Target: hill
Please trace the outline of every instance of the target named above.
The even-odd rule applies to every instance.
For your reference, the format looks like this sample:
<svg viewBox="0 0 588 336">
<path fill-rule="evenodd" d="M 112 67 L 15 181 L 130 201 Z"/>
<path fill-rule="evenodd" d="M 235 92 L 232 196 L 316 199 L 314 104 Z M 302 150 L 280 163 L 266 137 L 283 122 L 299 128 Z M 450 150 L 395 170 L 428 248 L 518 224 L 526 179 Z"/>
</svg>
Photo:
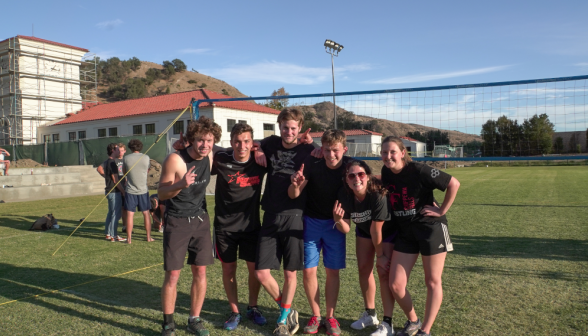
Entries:
<svg viewBox="0 0 588 336">
<path fill-rule="evenodd" d="M 392 135 L 395 136 L 406 136 L 408 132 L 413 132 L 418 131 L 422 133 L 429 131 L 434 131 L 439 130 L 448 134 L 451 145 L 464 144 L 471 141 L 482 141 L 481 136 L 450 130 L 445 130 L 427 126 L 415 124 L 397 122 L 388 120 L 355 114 L 337 106 L 338 125 L 342 120 L 347 123 L 355 124 L 359 124 L 368 129 L 382 133 L 386 136 Z M 318 128 L 327 129 L 333 124 L 333 103 L 327 101 L 308 106 L 299 106 L 309 121 L 316 123 Z"/>
<path fill-rule="evenodd" d="M 215 92 L 224 93 L 233 97 L 247 97 L 236 88 L 223 81 L 197 72 L 185 70 L 176 72 L 168 78 L 162 77 L 154 79 L 151 84 L 145 83 L 149 69 L 155 69 L 160 72 L 164 71 L 164 66 L 156 63 L 144 61 L 140 61 L 140 66 L 123 75 L 119 83 L 108 83 L 103 77 L 98 86 L 98 98 L 101 103 L 111 102 L 130 99 L 123 96 L 115 94 L 117 89 L 126 90 L 125 85 L 129 86 L 132 81 L 136 79 L 141 79 L 146 87 L 146 92 L 138 97 L 132 98 L 149 97 L 169 93 L 173 93 L 196 90 L 204 87 Z"/>
</svg>

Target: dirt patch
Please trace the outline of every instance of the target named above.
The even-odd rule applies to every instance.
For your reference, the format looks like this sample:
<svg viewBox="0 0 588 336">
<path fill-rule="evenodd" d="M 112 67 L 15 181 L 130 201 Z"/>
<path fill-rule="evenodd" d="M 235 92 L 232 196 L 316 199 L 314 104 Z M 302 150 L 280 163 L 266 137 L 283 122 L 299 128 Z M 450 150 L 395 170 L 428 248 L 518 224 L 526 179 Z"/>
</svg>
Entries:
<svg viewBox="0 0 588 336">
<path fill-rule="evenodd" d="M 150 161 L 150 167 L 148 171 L 147 180 L 148 189 L 152 190 L 156 190 L 158 188 L 161 172 L 162 167 L 161 166 L 158 162 L 152 159 Z"/>
<path fill-rule="evenodd" d="M 10 169 L 11 168 L 32 168 L 43 167 L 43 165 L 33 160 L 29 159 L 19 159 L 21 160 L 11 161 Z"/>
</svg>

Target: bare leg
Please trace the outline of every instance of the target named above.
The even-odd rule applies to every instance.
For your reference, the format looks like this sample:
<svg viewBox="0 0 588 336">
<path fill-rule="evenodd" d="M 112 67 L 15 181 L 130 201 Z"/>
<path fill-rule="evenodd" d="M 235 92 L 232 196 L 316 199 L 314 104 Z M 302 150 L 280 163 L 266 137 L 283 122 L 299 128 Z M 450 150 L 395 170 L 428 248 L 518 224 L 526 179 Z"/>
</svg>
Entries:
<svg viewBox="0 0 588 336">
<path fill-rule="evenodd" d="M 151 242 L 155 240 L 151 238 L 151 220 L 150 215 L 148 210 L 142 212 L 143 214 L 144 221 L 147 238 L 147 242 Z"/>
<path fill-rule="evenodd" d="M 411 271 L 418 258 L 418 254 L 408 254 L 396 251 L 392 255 L 390 270 L 390 287 L 396 301 L 404 312 L 407 318 L 411 321 L 417 321 L 418 318 L 415 312 L 410 294 L 406 288 Z"/>
<path fill-rule="evenodd" d="M 305 268 L 303 271 L 303 283 L 306 295 L 313 314 L 315 316 L 321 316 L 320 311 L 320 291 L 318 287 L 317 272 L 317 266 L 310 268 Z"/>
<path fill-rule="evenodd" d="M 373 269 L 375 253 L 375 249 L 371 239 L 356 237 L 356 253 L 358 265 L 360 287 L 364 300 L 365 308 L 369 308 L 371 309 L 375 308 L 375 300 L 376 288 L 375 279 L 373 273 Z"/>
<path fill-rule="evenodd" d="M 10 166 L 10 162 L 11 161 L 8 160 L 4 161 L 5 165 L 5 176 L 6 176 L 10 175 L 8 173 Z"/>
<path fill-rule="evenodd" d="M 236 274 L 237 266 L 237 262 L 228 263 L 222 262 L 222 275 L 223 283 L 231 311 L 235 313 L 239 313 L 238 304 L 238 296 Z"/>
<path fill-rule="evenodd" d="M 297 271 L 288 270 L 284 270 L 284 283 L 282 293 L 282 304 L 292 304 L 294 296 L 296 291 L 297 279 L 296 275 Z"/>
<path fill-rule="evenodd" d="M 280 290 L 278 285 L 276 281 L 271 274 L 269 269 L 265 269 L 263 270 L 256 270 L 255 273 L 256 277 L 261 284 L 271 297 L 276 301 L 280 296 Z"/>
<path fill-rule="evenodd" d="M 261 288 L 261 284 L 255 275 L 255 262 L 247 262 L 247 264 L 249 275 L 248 279 L 249 299 L 249 306 L 257 306 L 257 302 L 259 294 Z"/>
<path fill-rule="evenodd" d="M 439 311 L 443 299 L 442 280 L 442 273 L 447 252 L 442 253 L 430 256 L 422 256 L 424 272 L 425 274 L 425 280 L 427 287 L 427 296 L 425 314 L 421 330 L 429 333 Z"/>
<path fill-rule="evenodd" d="M 164 314 L 173 314 L 175 309 L 175 305 L 177 293 L 177 283 L 179 279 L 180 274 L 181 270 L 175 270 L 173 271 L 165 271 L 165 277 L 164 282 L 162 288 L 161 296 L 162 304 L 162 309 Z"/>
<path fill-rule="evenodd" d="M 384 316 L 392 317 L 394 306 L 394 297 L 390 288 L 389 283 L 389 270 L 379 268 L 377 269 L 379 278 L 381 295 L 382 300 L 384 309 Z M 386 257 L 390 260 L 393 252 L 394 245 L 389 243 L 382 243 L 383 252 Z"/>
<path fill-rule="evenodd" d="M 131 245 L 131 239 L 133 227 L 134 219 L 134 212 L 123 210 L 123 219 L 127 218 L 126 219 L 127 243 Z M 123 220 L 123 226 L 125 221 L 126 220 Z"/>
<path fill-rule="evenodd" d="M 325 291 L 326 309 L 326 313 L 325 317 L 329 318 L 334 317 L 334 313 L 336 306 L 340 287 L 340 283 L 339 270 L 335 269 L 326 268 L 326 278 Z"/>
<path fill-rule="evenodd" d="M 204 302 L 207 287 L 206 266 L 199 266 L 191 265 L 192 272 L 193 278 L 191 289 L 191 301 L 190 316 L 199 316 Z"/>
</svg>

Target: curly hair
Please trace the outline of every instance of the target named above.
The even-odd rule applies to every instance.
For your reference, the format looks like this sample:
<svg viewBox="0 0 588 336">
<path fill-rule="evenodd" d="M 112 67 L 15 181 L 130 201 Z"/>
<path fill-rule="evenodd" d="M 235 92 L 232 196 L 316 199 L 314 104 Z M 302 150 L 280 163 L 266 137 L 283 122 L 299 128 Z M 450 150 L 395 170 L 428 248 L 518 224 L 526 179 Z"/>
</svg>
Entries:
<svg viewBox="0 0 588 336">
<path fill-rule="evenodd" d="M 352 160 L 346 165 L 345 170 L 345 180 L 347 175 L 352 166 L 357 166 L 362 167 L 369 178 L 367 184 L 366 191 L 369 193 L 376 193 L 385 196 L 388 192 L 386 188 L 385 189 L 382 182 L 380 179 L 376 178 L 372 175 L 372 170 L 364 161 L 360 160 Z M 348 185 L 348 183 L 344 183 L 345 187 L 348 192 L 352 192 Z"/>
<path fill-rule="evenodd" d="M 196 121 L 190 122 L 187 128 L 185 139 L 192 144 L 193 144 L 199 139 L 208 134 L 212 134 L 214 138 L 214 143 L 218 143 L 220 141 L 222 134 L 222 128 L 211 119 L 203 116 L 202 116 Z"/>
<path fill-rule="evenodd" d="M 129 149 L 133 152 L 138 151 L 140 152 L 142 150 L 143 146 L 142 142 L 140 140 L 136 139 L 131 139 L 128 143 L 127 145 Z"/>
</svg>

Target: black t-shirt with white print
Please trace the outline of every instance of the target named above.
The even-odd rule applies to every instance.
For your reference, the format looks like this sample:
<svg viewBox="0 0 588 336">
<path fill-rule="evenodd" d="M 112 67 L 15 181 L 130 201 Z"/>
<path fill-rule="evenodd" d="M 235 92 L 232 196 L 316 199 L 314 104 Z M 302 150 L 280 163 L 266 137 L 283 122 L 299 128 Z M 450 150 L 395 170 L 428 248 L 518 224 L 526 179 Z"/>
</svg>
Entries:
<svg viewBox="0 0 588 336">
<path fill-rule="evenodd" d="M 351 219 L 356 225 L 359 231 L 360 231 L 366 236 L 371 237 L 370 228 L 373 221 L 389 221 L 391 217 L 389 212 L 387 199 L 378 193 L 368 193 L 363 201 L 359 202 L 353 193 L 344 186 L 339 190 L 338 199 L 342 206 L 345 212 L 343 219 Z M 390 226 L 385 223 L 382 228 L 382 237 L 385 238 L 395 233 L 396 229 L 394 227 Z"/>
<path fill-rule="evenodd" d="M 353 159 L 344 155 L 341 166 L 333 170 L 327 166 L 325 158 L 319 159 L 309 155 L 304 164 L 304 176 L 308 181 L 303 191 L 307 193 L 307 199 L 304 214 L 312 218 L 323 219 L 333 219 L 333 208 L 334 204 L 337 199 L 340 188 L 344 186 L 344 175 L 346 164 Z"/>
<path fill-rule="evenodd" d="M 446 216 L 436 217 L 425 216 L 419 213 L 425 205 L 434 205 L 433 189 L 437 189 L 445 191 L 450 181 L 452 176 L 440 170 L 421 163 L 411 162 L 404 167 L 400 173 L 395 174 L 388 168 L 384 166 L 381 171 L 383 184 L 389 191 L 388 195 L 391 207 L 391 213 L 397 223 L 401 226 L 416 222 L 438 222 L 447 223 Z"/>
<path fill-rule="evenodd" d="M 315 148 L 312 144 L 300 144 L 290 149 L 283 148 L 281 137 L 273 135 L 266 138 L 261 141 L 261 147 L 267 159 L 268 167 L 266 183 L 262 200 L 262 207 L 264 211 L 275 214 L 302 214 L 306 202 L 306 198 L 304 193 L 295 199 L 291 199 L 288 195 L 288 189 L 291 183 L 291 176 L 299 169 L 301 165 Z"/>
<path fill-rule="evenodd" d="M 193 167 L 195 167 L 192 173 L 196 174 L 194 182 L 187 188 L 183 189 L 173 198 L 166 200 L 166 210 L 169 215 L 180 218 L 194 217 L 206 212 L 207 207 L 205 198 L 206 188 L 210 181 L 210 161 L 208 156 L 198 160 L 193 159 L 189 154 L 187 148 L 179 151 L 175 154 L 169 155 L 179 155 L 185 163 L 188 171 Z"/>
<path fill-rule="evenodd" d="M 216 229 L 220 229 L 231 232 L 248 232 L 256 230 L 261 226 L 260 219 L 260 198 L 263 179 L 266 173 L 266 168 L 256 164 L 252 154 L 247 162 L 240 162 L 234 159 L 233 150 L 218 151 L 214 156 L 213 165 L 211 175 L 217 175 L 215 197 L 215 214 L 214 225 Z"/>
</svg>

